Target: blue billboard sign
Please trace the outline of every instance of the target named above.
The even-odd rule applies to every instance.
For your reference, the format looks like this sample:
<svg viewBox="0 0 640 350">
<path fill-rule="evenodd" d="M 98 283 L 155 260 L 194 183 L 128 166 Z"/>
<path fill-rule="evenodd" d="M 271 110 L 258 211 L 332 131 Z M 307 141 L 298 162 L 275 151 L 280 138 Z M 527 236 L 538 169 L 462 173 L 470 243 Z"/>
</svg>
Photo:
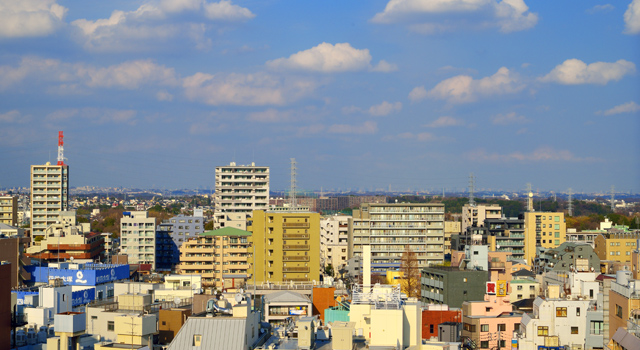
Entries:
<svg viewBox="0 0 640 350">
<path fill-rule="evenodd" d="M 101 265 L 87 264 L 84 269 L 61 269 L 45 267 L 33 267 L 31 272 L 32 278 L 36 282 L 48 283 L 49 280 L 58 279 L 62 279 L 65 285 L 95 286 L 95 285 L 129 278 L 129 265 Z"/>
<path fill-rule="evenodd" d="M 17 295 L 17 305 L 28 305 L 33 306 L 29 304 L 27 304 L 25 302 L 25 296 L 30 295 L 37 295 L 40 293 L 36 292 L 30 292 L 22 291 L 19 291 L 15 292 L 11 292 Z"/>
<path fill-rule="evenodd" d="M 95 289 L 93 288 L 83 289 L 85 290 L 73 291 L 72 294 L 72 306 L 74 307 L 87 304 L 92 301 L 95 300 Z"/>
</svg>

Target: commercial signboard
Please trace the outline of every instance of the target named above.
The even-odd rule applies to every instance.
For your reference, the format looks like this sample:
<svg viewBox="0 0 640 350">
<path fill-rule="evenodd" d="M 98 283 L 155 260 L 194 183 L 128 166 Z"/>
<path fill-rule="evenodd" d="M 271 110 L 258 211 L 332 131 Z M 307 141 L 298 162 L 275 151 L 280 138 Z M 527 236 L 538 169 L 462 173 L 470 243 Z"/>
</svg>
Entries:
<svg viewBox="0 0 640 350">
<path fill-rule="evenodd" d="M 40 293 L 36 292 L 30 292 L 23 291 L 19 291 L 15 292 L 11 292 L 17 295 L 17 305 L 30 305 L 27 303 L 25 303 L 25 296 L 30 295 L 37 295 Z"/>
<path fill-rule="evenodd" d="M 87 304 L 92 301 L 95 300 L 95 289 L 93 288 L 88 288 L 86 289 L 72 292 L 72 306 L 74 307 Z"/>
<path fill-rule="evenodd" d="M 507 282 L 503 280 L 498 280 L 500 281 L 491 282 L 487 282 L 486 285 L 486 294 L 493 295 L 502 296 L 506 296 L 507 294 L 508 288 L 508 284 Z"/>
<path fill-rule="evenodd" d="M 62 279 L 65 285 L 78 285 L 95 286 L 95 285 L 129 278 L 129 265 L 108 265 L 101 267 L 95 265 L 91 265 L 84 269 L 61 269 L 45 267 L 35 267 L 31 273 L 35 282 L 41 282 L 48 283 L 49 280 L 58 279 Z"/>
</svg>

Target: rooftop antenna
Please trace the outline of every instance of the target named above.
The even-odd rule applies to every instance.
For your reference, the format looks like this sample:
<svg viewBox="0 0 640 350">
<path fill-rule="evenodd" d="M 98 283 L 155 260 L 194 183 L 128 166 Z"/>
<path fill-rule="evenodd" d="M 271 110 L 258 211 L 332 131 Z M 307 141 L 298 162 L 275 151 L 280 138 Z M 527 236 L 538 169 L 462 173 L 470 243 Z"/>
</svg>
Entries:
<svg viewBox="0 0 640 350">
<path fill-rule="evenodd" d="M 611 189 L 611 209 L 614 213 L 615 209 L 615 196 L 614 187 L 612 184 Z"/>
<path fill-rule="evenodd" d="M 65 165 L 64 162 L 65 159 L 63 154 L 64 150 L 63 147 L 64 143 L 63 138 L 63 131 L 59 131 L 58 140 L 58 148 L 57 165 Z"/>
<path fill-rule="evenodd" d="M 290 158 L 291 164 L 291 179 L 290 196 L 289 194 L 290 199 L 290 203 L 291 207 L 295 209 L 297 207 L 296 190 L 296 177 L 297 173 L 296 160 L 295 158 Z"/>
<path fill-rule="evenodd" d="M 568 191 L 568 214 L 569 216 L 573 216 L 573 212 L 572 195 L 573 195 L 572 188 L 569 188 Z"/>
<path fill-rule="evenodd" d="M 473 173 L 470 173 L 469 178 L 469 205 L 471 206 L 475 206 L 476 204 L 474 198 L 474 193 L 475 177 Z"/>
</svg>

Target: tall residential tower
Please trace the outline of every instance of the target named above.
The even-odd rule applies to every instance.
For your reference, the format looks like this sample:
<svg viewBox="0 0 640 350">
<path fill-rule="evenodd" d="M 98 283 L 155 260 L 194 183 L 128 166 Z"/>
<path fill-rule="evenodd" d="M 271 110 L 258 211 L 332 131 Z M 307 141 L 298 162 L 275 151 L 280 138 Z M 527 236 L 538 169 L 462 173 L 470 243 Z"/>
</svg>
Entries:
<svg viewBox="0 0 640 350">
<path fill-rule="evenodd" d="M 269 167 L 264 167 L 256 166 L 254 162 L 249 165 L 237 165 L 232 161 L 229 166 L 224 166 L 216 167 L 215 174 L 215 195 L 214 200 L 216 213 L 247 213 L 250 215 L 255 210 L 267 210 L 269 202 Z"/>
<path fill-rule="evenodd" d="M 46 230 L 51 224 L 55 224 L 59 217 L 60 212 L 68 210 L 69 200 L 69 166 L 65 164 L 59 165 L 53 165 L 48 162 L 44 165 L 31 165 L 31 231 L 32 243 L 41 240 Z"/>
</svg>

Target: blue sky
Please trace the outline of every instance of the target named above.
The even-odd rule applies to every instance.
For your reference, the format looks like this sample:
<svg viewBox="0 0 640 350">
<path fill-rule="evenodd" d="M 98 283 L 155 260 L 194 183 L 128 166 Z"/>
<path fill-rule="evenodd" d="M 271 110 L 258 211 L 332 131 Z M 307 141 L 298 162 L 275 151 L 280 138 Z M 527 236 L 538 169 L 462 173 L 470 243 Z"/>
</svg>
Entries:
<svg viewBox="0 0 640 350">
<path fill-rule="evenodd" d="M 270 165 L 274 190 L 289 186 L 289 158 L 298 159 L 298 187 L 308 189 L 386 189 L 415 191 L 466 188 L 469 173 L 474 172 L 478 189 L 522 190 L 527 182 L 541 190 L 608 191 L 613 184 L 617 191 L 640 193 L 640 87 L 637 68 L 640 63 L 640 1 L 431 0 L 345 1 L 248 1 L 182 0 L 134 1 L 0 0 L 0 173 L 0 187 L 28 186 L 30 165 L 56 160 L 57 131 L 65 132 L 65 155 L 71 168 L 71 185 L 173 188 L 212 188 L 214 167 L 232 162 Z"/>
</svg>

